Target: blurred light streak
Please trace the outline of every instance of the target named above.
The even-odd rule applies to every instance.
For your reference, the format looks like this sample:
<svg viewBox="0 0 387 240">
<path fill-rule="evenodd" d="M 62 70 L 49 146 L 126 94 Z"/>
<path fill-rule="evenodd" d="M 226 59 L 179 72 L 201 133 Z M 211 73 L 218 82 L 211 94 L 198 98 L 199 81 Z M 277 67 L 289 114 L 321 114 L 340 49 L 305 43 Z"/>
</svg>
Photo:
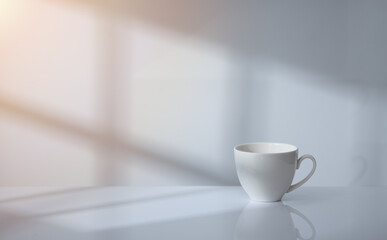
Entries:
<svg viewBox="0 0 387 240">
<path fill-rule="evenodd" d="M 92 187 L 67 188 L 69 189 L 57 190 L 44 192 L 31 194 L 29 195 L 25 195 L 8 198 L 0 199 L 0 204 L 6 203 L 10 202 L 23 201 L 34 199 L 37 199 L 51 196 L 55 196 L 65 194 L 71 194 L 75 192 L 82 192 L 88 190 L 96 189 L 98 187 L 90 186 Z"/>
<path fill-rule="evenodd" d="M 167 200 L 172 198 L 189 196 L 200 195 L 207 192 L 215 192 L 211 187 L 208 188 L 185 191 L 175 192 L 153 196 L 146 197 L 133 199 L 127 199 L 119 201 L 114 201 L 105 203 L 97 204 L 89 204 L 86 206 L 63 209 L 45 212 L 43 209 L 40 213 L 25 214 L 19 215 L 19 218 L 13 220 L 26 220 L 32 218 L 40 218 L 60 215 L 65 214 L 77 213 L 81 212 L 92 211 L 101 209 L 131 205 L 136 204 L 145 204 L 149 202 L 155 202 L 160 201 Z M 72 191 L 71 190 L 59 192 L 54 192 L 46 194 L 37 195 L 33 197 L 34 199 L 43 197 L 56 195 L 64 193 L 72 194 L 72 192 L 79 191 L 87 190 L 89 188 L 85 188 Z M 20 201 L 27 201 L 32 198 L 24 198 L 20 198 L 16 200 Z M 14 223 L 11 221 L 7 221 L 7 224 Z M 2 203 L 4 202 L 0 202 L 0 207 Z M 92 189 L 97 189 L 96 187 Z M 4 213 L 4 210 L 1 211 Z"/>
<path fill-rule="evenodd" d="M 228 181 L 215 176 L 206 170 L 188 164 L 182 163 L 177 159 L 173 159 L 151 151 L 146 148 L 138 146 L 134 144 L 125 142 L 113 135 L 109 133 L 89 130 L 74 124 L 70 122 L 59 119 L 46 114 L 38 110 L 34 110 L 12 102 L 0 97 L 0 110 L 5 111 L 12 114 L 34 122 L 38 124 L 58 130 L 64 133 L 73 135 L 96 144 L 96 147 L 108 146 L 114 149 L 120 150 L 124 152 L 137 154 L 151 157 L 152 160 L 161 162 L 184 172 L 196 174 L 201 177 L 208 179 L 215 184 L 227 184 Z M 104 173 L 103 169 L 101 173 Z"/>
</svg>

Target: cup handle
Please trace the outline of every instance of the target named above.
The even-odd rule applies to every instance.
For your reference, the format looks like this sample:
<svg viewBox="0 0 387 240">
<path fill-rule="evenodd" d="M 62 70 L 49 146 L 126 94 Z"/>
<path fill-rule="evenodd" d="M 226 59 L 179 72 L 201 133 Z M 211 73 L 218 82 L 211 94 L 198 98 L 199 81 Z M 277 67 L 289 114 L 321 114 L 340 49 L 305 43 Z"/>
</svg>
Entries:
<svg viewBox="0 0 387 240">
<path fill-rule="evenodd" d="M 297 183 L 290 186 L 287 192 L 290 192 L 296 189 L 302 185 L 307 181 L 308 181 L 313 174 L 314 174 L 316 167 L 316 162 L 315 158 L 312 155 L 306 154 L 302 156 L 297 160 L 297 164 L 296 169 L 299 169 L 300 166 L 302 161 L 307 158 L 312 160 L 313 164 L 313 167 L 311 171 L 304 179 Z"/>
<path fill-rule="evenodd" d="M 302 237 L 298 230 L 297 228 L 296 230 L 297 234 L 297 238 L 303 240 L 311 240 L 315 239 L 316 233 L 315 227 L 314 226 L 310 220 L 307 217 L 297 210 L 287 205 L 286 206 L 286 207 L 290 213 L 292 213 L 298 216 L 304 220 L 309 226 L 312 231 L 312 236 L 308 238 L 306 238 Z"/>
</svg>

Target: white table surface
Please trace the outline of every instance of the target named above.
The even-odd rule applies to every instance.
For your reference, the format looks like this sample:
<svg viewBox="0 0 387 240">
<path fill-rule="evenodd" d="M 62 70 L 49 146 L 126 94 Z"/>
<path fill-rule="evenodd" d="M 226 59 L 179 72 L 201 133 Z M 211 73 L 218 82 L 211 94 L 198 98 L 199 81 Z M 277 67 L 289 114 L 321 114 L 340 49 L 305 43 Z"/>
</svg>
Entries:
<svg viewBox="0 0 387 240">
<path fill-rule="evenodd" d="M 387 188 L 367 187 L 350 188 L 312 187 L 304 187 L 285 195 L 282 202 L 272 203 L 251 203 L 241 187 L 145 187 L 63 188 L 19 187 L 17 188 L 0 188 L 0 240 L 17 239 L 56 239 L 196 239 L 206 239 L 217 240 L 223 239 L 301 239 L 387 239 Z"/>
</svg>

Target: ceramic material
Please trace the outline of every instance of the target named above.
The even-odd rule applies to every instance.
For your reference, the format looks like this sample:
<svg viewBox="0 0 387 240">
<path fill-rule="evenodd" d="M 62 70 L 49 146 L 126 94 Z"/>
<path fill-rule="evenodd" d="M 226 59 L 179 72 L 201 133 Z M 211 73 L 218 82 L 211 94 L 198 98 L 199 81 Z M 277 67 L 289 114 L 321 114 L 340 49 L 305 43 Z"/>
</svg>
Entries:
<svg viewBox="0 0 387 240">
<path fill-rule="evenodd" d="M 292 191 L 304 184 L 313 174 L 316 168 L 316 162 L 313 156 L 306 154 L 299 158 L 298 157 L 298 148 L 290 144 L 276 143 L 250 143 L 240 145 L 234 148 L 234 153 L 236 166 L 238 177 L 242 186 L 252 200 L 259 201 L 279 201 L 285 193 Z M 313 163 L 313 167 L 310 173 L 301 181 L 293 185 L 291 185 L 296 169 L 299 168 L 302 161 L 307 158 L 311 159 Z"/>
</svg>

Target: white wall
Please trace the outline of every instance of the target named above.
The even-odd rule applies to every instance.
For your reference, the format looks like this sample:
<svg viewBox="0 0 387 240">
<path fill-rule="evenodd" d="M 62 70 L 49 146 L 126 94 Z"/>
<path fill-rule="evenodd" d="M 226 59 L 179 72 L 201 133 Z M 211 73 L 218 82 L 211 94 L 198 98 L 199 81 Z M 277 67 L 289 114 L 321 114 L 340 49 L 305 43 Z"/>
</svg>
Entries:
<svg viewBox="0 0 387 240">
<path fill-rule="evenodd" d="M 106 184 L 151 185 L 238 185 L 233 159 L 232 147 L 241 142 L 264 141 L 288 142 L 299 146 L 301 154 L 310 153 L 317 157 L 318 167 L 314 177 L 307 184 L 311 186 L 387 185 L 387 177 L 383 174 L 387 169 L 387 70 L 384 66 L 387 56 L 386 3 L 381 1 L 188 1 L 95 1 L 1 0 L 0 9 L 0 185 L 83 185 Z M 312 164 L 306 162 L 296 175 L 296 181 L 306 175 Z"/>
</svg>

